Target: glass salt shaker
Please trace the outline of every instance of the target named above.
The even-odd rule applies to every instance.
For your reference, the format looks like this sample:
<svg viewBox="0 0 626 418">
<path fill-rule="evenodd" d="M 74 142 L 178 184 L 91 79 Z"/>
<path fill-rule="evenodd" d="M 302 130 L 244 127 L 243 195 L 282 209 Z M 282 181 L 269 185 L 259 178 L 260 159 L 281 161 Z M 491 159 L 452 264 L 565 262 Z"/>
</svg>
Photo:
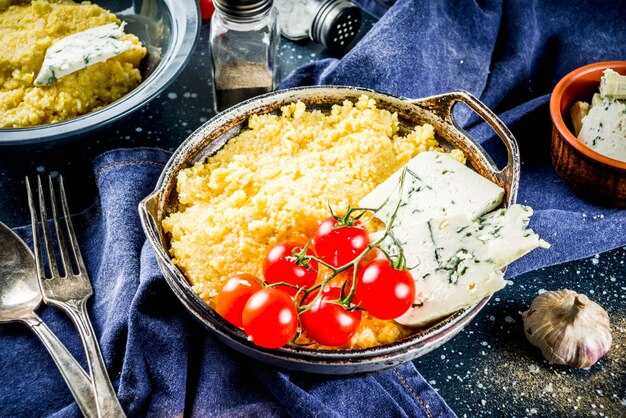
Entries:
<svg viewBox="0 0 626 418">
<path fill-rule="evenodd" d="M 309 38 L 323 45 L 329 50 L 335 52 L 341 52 L 351 47 L 357 37 L 362 20 L 361 9 L 349 1 L 345 0 L 274 0 L 279 13 L 279 24 L 282 35 L 291 40 L 298 40 Z"/>
<path fill-rule="evenodd" d="M 277 85 L 277 69 L 276 60 L 280 38 L 277 20 L 277 13 L 272 0 L 214 0 L 215 11 L 211 19 L 210 36 L 210 45 L 213 69 L 214 103 L 216 111 L 221 111 L 249 98 L 272 91 Z"/>
</svg>

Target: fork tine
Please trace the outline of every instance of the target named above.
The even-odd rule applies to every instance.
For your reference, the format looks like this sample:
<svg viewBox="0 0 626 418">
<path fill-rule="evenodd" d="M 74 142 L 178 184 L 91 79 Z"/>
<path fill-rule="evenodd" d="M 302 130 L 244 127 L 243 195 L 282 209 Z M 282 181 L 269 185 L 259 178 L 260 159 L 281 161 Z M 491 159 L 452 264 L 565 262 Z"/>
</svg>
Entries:
<svg viewBox="0 0 626 418">
<path fill-rule="evenodd" d="M 48 264 L 52 278 L 57 277 L 58 275 L 58 270 L 49 227 L 45 199 L 40 176 L 38 176 L 37 181 L 39 202 L 40 216 L 47 259 L 48 259 Z"/>
<path fill-rule="evenodd" d="M 31 216 L 31 222 L 33 238 L 33 247 L 39 277 L 44 278 L 45 276 L 43 257 L 40 244 L 40 234 L 38 224 L 37 212 L 33 197 L 32 190 L 28 177 L 26 177 L 25 180 L 27 191 L 28 202 Z"/>
<path fill-rule="evenodd" d="M 50 200 L 51 204 L 52 216 L 57 236 L 58 246 L 61 256 L 62 265 L 66 278 L 73 274 L 73 270 L 63 235 L 60 227 L 56 202 L 56 196 L 53 183 L 51 176 L 48 176 L 49 190 Z"/>
<path fill-rule="evenodd" d="M 62 208 L 64 216 L 71 248 L 75 258 L 79 273 L 86 274 L 86 269 L 84 263 L 78 244 L 77 240 L 71 220 L 71 217 L 68 205 L 62 176 L 59 176 L 60 182 L 59 188 Z"/>
</svg>

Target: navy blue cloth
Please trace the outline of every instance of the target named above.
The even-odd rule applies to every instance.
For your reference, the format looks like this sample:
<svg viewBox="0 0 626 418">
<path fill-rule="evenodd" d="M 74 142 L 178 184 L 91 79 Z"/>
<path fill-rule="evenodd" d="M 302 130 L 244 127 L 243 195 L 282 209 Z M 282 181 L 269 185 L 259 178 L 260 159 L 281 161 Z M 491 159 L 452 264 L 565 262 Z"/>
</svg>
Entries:
<svg viewBox="0 0 626 418">
<path fill-rule="evenodd" d="M 241 355 L 221 344 L 188 313 L 174 295 L 161 274 L 151 247 L 146 242 L 137 214 L 138 202 L 153 190 L 159 175 L 170 154 L 157 149 L 112 150 L 95 160 L 94 165 L 99 191 L 99 202 L 93 209 L 75 218 L 79 242 L 94 288 L 89 310 L 107 367 L 124 409 L 130 417 L 218 416 L 231 417 L 412 417 L 455 416 L 410 363 L 385 372 L 353 377 L 334 377 L 284 372 Z M 80 416 L 80 412 L 49 355 L 33 333 L 23 324 L 1 324 L 0 333 L 0 417 Z M 84 366 L 84 356 L 78 334 L 68 320 L 56 309 L 43 306 L 38 310 L 43 319 Z M 22 227 L 17 232 L 32 246 L 30 227 Z"/>
<path fill-rule="evenodd" d="M 360 42 L 344 58 L 317 61 L 297 69 L 281 84 L 282 88 L 316 84 L 361 86 L 409 98 L 419 98 L 461 89 L 469 91 L 497 113 L 513 132 L 520 146 L 522 169 L 518 202 L 536 209 L 530 226 L 553 245 L 550 250 L 536 250 L 513 264 L 507 270 L 508 278 L 541 267 L 581 258 L 626 245 L 626 211 L 596 206 L 574 195 L 551 166 L 549 150 L 551 127 L 548 105 L 550 93 L 560 78 L 576 68 L 594 62 L 626 59 L 626 1 L 603 0 L 516 0 L 512 1 L 490 0 L 428 1 L 398 0 L 358 0 L 364 9 L 381 18 Z M 501 160 L 499 141 L 493 132 L 477 115 L 461 109 L 455 116 L 497 161 Z"/>
</svg>

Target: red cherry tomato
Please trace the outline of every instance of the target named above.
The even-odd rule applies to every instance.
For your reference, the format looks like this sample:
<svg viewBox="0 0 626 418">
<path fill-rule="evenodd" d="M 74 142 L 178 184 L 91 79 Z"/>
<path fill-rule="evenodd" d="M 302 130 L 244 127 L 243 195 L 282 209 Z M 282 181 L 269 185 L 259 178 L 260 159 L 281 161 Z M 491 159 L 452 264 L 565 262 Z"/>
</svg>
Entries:
<svg viewBox="0 0 626 418">
<path fill-rule="evenodd" d="M 394 319 L 405 313 L 411 306 L 414 301 L 416 289 L 414 280 L 408 271 L 395 269 L 387 259 L 375 259 L 358 272 L 355 294 L 354 303 L 366 310 L 375 318 L 386 320 Z"/>
<path fill-rule="evenodd" d="M 237 274 L 228 279 L 223 285 L 217 296 L 216 303 L 216 309 L 219 314 L 237 327 L 242 327 L 242 313 L 244 306 L 248 300 L 253 294 L 262 289 L 262 287 L 255 276 L 248 274 Z"/>
<path fill-rule="evenodd" d="M 331 216 L 323 221 L 318 228 L 314 240 L 316 251 L 319 257 L 327 263 L 336 268 L 346 265 L 352 261 L 368 248 L 370 241 L 368 232 L 356 221 L 353 226 L 337 226 L 337 220 Z"/>
<path fill-rule="evenodd" d="M 303 249 L 304 245 L 296 242 L 283 242 L 271 248 L 267 254 L 263 264 L 263 274 L 266 282 L 270 284 L 281 282 L 285 282 L 300 287 L 311 287 L 315 282 L 318 275 L 318 263 L 314 260 L 304 260 L 293 254 L 299 252 Z M 287 286 L 277 286 L 277 288 L 291 295 L 295 295 L 298 289 Z M 315 254 L 309 247 L 305 255 L 314 256 Z"/>
<path fill-rule="evenodd" d="M 243 328 L 250 341 L 259 346 L 267 348 L 278 348 L 288 343 L 295 336 L 298 325 L 298 316 L 295 304 L 293 300 L 289 295 L 282 291 L 274 288 L 265 288 L 258 291 L 250 297 L 244 307 L 242 315 Z"/>
<path fill-rule="evenodd" d="M 201 15 L 202 20 L 211 18 L 212 15 L 214 11 L 214 6 L 212 0 L 199 0 Z"/>
<path fill-rule="evenodd" d="M 339 346 L 347 343 L 357 329 L 361 321 L 362 314 L 359 310 L 347 311 L 343 306 L 330 302 L 340 298 L 341 292 L 341 287 L 326 287 L 322 292 L 322 296 L 313 307 L 302 313 L 300 317 L 303 329 L 306 331 L 308 337 L 320 344 L 328 346 Z M 313 302 L 315 296 L 315 292 L 305 299 L 305 304 Z"/>
</svg>

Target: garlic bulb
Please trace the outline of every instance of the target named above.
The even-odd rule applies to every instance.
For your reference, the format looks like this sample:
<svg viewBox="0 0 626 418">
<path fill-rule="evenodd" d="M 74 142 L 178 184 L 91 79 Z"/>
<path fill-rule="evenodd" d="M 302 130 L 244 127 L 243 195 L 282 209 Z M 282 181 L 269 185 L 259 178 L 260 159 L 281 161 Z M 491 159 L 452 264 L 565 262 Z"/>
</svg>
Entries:
<svg viewBox="0 0 626 418">
<path fill-rule="evenodd" d="M 612 340 L 608 314 L 603 308 L 584 295 L 571 290 L 547 291 L 538 296 L 532 303 L 528 311 L 522 313 L 526 337 L 532 344 L 540 348 L 545 358 L 552 363 L 562 364 L 582 368 L 590 367 L 609 350 Z"/>
</svg>

